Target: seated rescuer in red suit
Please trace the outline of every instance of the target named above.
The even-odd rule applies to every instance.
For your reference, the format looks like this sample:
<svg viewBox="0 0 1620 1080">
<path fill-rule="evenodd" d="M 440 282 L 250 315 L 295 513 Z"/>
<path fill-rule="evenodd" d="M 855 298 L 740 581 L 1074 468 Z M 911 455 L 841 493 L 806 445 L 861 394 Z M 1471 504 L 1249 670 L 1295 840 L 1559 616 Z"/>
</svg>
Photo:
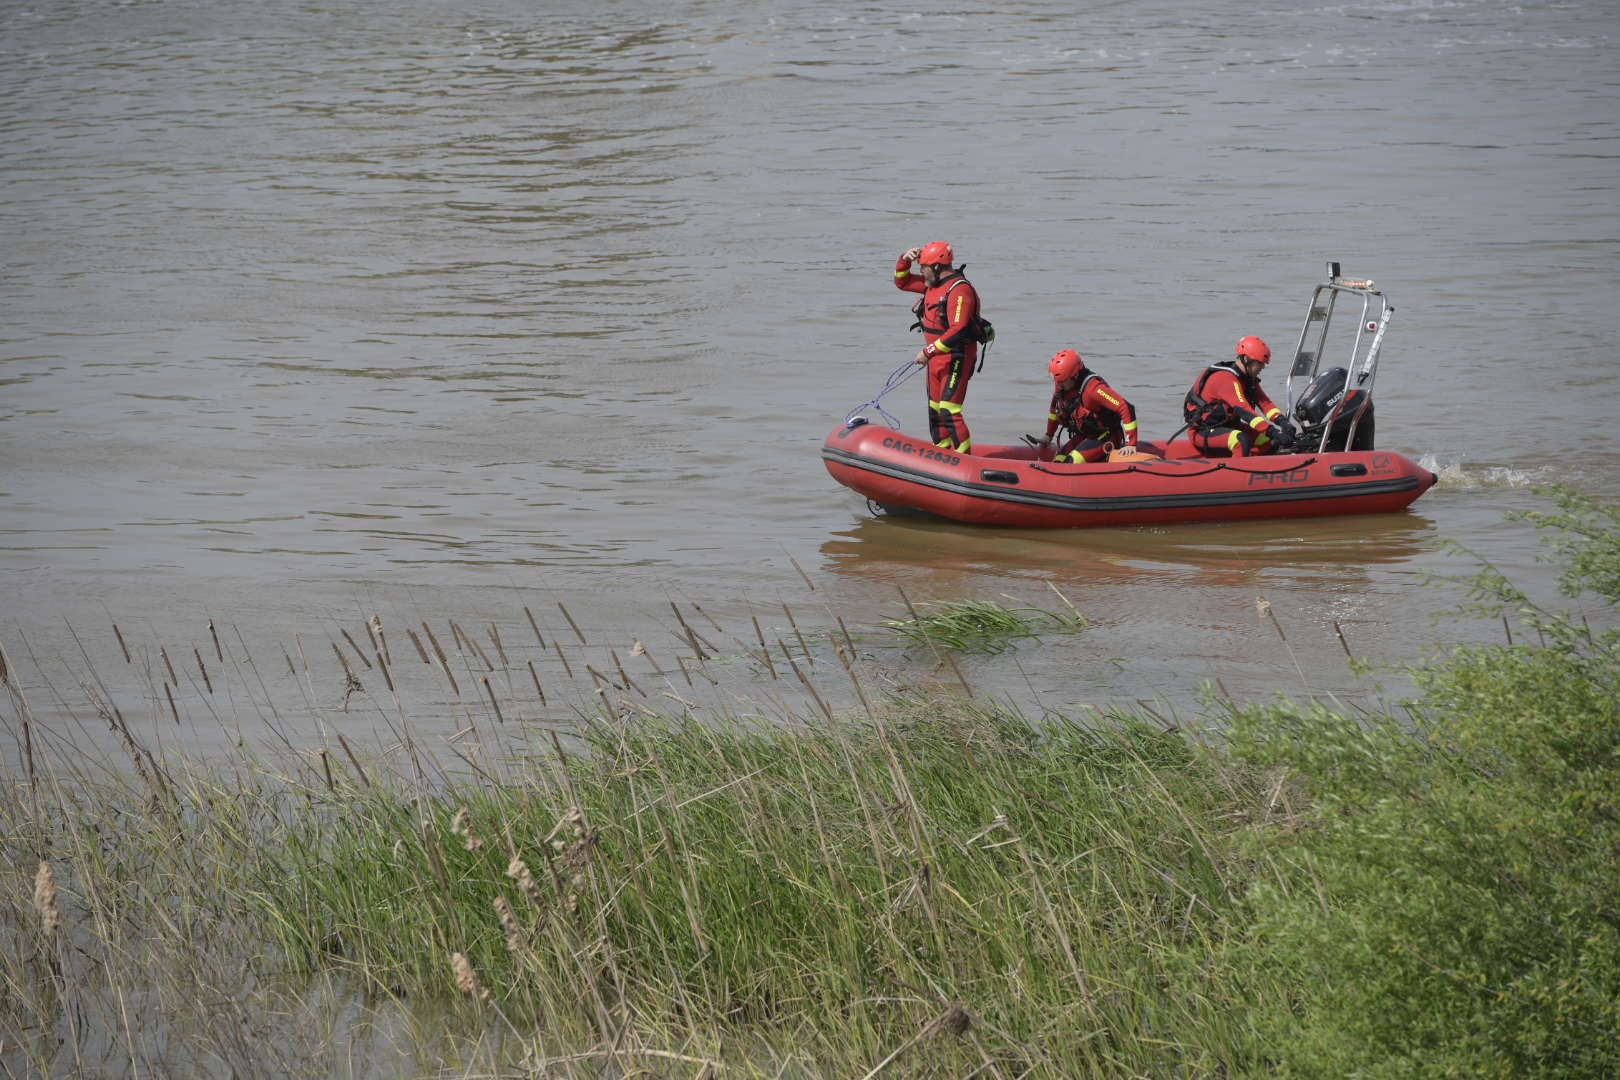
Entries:
<svg viewBox="0 0 1620 1080">
<path fill-rule="evenodd" d="M 1202 372 L 1185 398 L 1184 415 L 1192 443 L 1203 453 L 1214 455 L 1247 456 L 1291 450 L 1297 439 L 1297 431 L 1260 386 L 1259 375 L 1272 356 L 1268 345 L 1258 336 L 1246 336 L 1238 341 L 1233 360 L 1217 363 Z"/>
<path fill-rule="evenodd" d="M 897 258 L 894 284 L 901 290 L 923 294 L 914 309 L 926 342 L 914 360 L 927 366 L 928 402 L 930 436 L 935 445 L 965 453 L 971 449 L 971 434 L 962 413 L 968 382 L 975 369 L 982 337 L 979 294 L 963 275 L 963 268 L 952 267 L 953 253 L 949 243 L 937 241 L 909 250 Z M 922 275 L 910 272 L 913 261 L 922 266 Z"/>
<path fill-rule="evenodd" d="M 1133 407 L 1098 374 L 1088 368 L 1081 356 L 1074 349 L 1064 349 L 1055 354 L 1047 367 L 1055 383 L 1044 437 L 1040 441 L 1041 447 L 1050 446 L 1058 429 L 1063 428 L 1069 437 L 1060 447 L 1054 459 L 1059 462 L 1098 462 L 1107 459 L 1109 448 L 1132 447 L 1137 445 L 1138 427 Z"/>
</svg>

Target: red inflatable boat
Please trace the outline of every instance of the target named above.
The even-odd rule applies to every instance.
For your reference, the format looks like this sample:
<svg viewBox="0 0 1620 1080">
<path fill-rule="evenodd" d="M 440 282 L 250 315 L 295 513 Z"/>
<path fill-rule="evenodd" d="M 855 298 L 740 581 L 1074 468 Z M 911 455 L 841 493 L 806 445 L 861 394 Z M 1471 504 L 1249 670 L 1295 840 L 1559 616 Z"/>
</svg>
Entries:
<svg viewBox="0 0 1620 1080">
<path fill-rule="evenodd" d="M 1085 527 L 1395 512 L 1404 509 L 1436 483 L 1436 475 L 1399 453 L 1375 449 L 1372 392 L 1378 357 L 1393 308 L 1372 281 L 1341 279 L 1337 263 L 1330 263 L 1328 280 L 1316 287 L 1288 376 L 1286 410 L 1298 422 L 1307 451 L 1238 458 L 1201 457 L 1186 438 L 1142 443 L 1137 454 L 1095 464 L 1060 464 L 1041 460 L 1034 446 L 975 445 L 972 454 L 960 454 L 854 414 L 828 435 L 820 452 L 830 475 L 886 512 L 921 513 L 968 523 L 1023 527 Z M 1343 298 L 1361 302 L 1360 319 L 1352 333 L 1329 334 L 1334 312 Z M 1341 343 L 1348 346 L 1348 366 L 1318 370 L 1322 357 Z M 1298 398 L 1294 396 L 1295 380 L 1309 381 Z"/>
<path fill-rule="evenodd" d="M 1079 527 L 1389 512 L 1404 509 L 1434 484 L 1436 476 L 1397 452 L 1374 450 L 1302 453 L 1231 459 L 1189 457 L 1079 464 L 1041 462 L 1031 447 L 984 446 L 968 456 L 943 450 L 922 439 L 878 425 L 859 423 L 832 431 L 823 444 L 822 457 L 831 476 L 888 512 L 923 513 L 968 523 L 1023 527 Z M 1147 454 L 1164 454 L 1165 445 L 1149 442 L 1139 448 Z M 1191 446 L 1184 442 L 1170 444 L 1171 452 Z"/>
</svg>

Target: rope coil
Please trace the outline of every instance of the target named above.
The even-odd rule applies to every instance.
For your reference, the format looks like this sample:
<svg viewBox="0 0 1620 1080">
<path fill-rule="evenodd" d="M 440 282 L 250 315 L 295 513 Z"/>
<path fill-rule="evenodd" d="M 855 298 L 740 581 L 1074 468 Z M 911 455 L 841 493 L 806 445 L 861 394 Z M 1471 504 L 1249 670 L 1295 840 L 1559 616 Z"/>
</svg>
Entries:
<svg viewBox="0 0 1620 1080">
<path fill-rule="evenodd" d="M 845 417 L 845 427 L 853 426 L 857 418 L 869 408 L 875 408 L 891 428 L 897 430 L 901 427 L 898 419 L 884 409 L 880 403 L 883 397 L 903 383 L 922 367 L 913 361 L 908 360 L 891 372 L 879 393 L 871 400 L 855 408 Z"/>
</svg>

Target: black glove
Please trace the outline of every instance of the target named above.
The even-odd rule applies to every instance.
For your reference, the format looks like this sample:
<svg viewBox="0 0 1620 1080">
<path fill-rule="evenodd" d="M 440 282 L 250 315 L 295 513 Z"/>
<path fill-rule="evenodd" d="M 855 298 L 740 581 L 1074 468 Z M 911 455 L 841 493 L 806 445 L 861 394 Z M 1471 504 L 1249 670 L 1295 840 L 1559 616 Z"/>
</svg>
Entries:
<svg viewBox="0 0 1620 1080">
<path fill-rule="evenodd" d="M 1298 436 L 1292 425 L 1286 420 L 1273 421 L 1272 438 L 1280 449 L 1292 449 L 1298 441 Z"/>
</svg>

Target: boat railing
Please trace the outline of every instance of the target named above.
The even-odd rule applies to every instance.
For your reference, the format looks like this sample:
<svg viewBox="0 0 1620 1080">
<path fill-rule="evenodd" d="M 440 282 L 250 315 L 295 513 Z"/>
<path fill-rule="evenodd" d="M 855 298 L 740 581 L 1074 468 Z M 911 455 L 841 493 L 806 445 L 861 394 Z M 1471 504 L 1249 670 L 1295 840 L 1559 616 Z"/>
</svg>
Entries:
<svg viewBox="0 0 1620 1080">
<path fill-rule="evenodd" d="M 1298 338 L 1285 387 L 1287 415 L 1293 416 L 1296 402 L 1296 379 L 1302 392 L 1325 366 L 1333 367 L 1341 357 L 1347 374 L 1344 391 L 1321 422 L 1322 437 L 1317 449 L 1326 452 L 1333 430 L 1351 398 L 1351 389 L 1364 391 L 1345 434 L 1343 450 L 1351 448 L 1356 428 L 1371 400 L 1380 353 L 1394 307 L 1372 279 L 1354 279 L 1341 276 L 1339 262 L 1328 262 L 1328 279 L 1316 286 Z M 1353 335 L 1341 332 L 1329 338 L 1335 316 L 1357 307 L 1359 302 L 1359 318 Z M 1349 300 L 1341 309 L 1341 298 Z"/>
</svg>

